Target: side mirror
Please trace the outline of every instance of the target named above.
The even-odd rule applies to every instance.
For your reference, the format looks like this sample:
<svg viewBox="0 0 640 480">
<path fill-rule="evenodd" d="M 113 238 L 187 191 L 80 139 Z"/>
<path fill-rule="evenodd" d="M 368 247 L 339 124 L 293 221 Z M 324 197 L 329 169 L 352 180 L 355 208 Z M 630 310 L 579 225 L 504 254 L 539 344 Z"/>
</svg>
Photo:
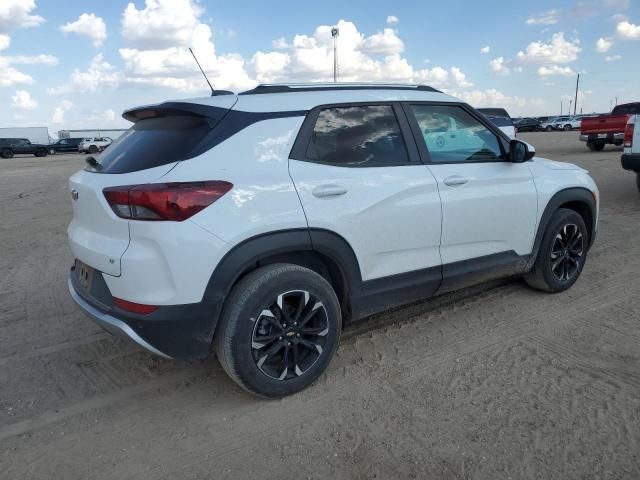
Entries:
<svg viewBox="0 0 640 480">
<path fill-rule="evenodd" d="M 516 163 L 521 163 L 525 161 L 529 160 L 535 156 L 535 150 L 526 143 L 516 139 L 510 140 L 509 158 L 511 162 Z"/>
</svg>

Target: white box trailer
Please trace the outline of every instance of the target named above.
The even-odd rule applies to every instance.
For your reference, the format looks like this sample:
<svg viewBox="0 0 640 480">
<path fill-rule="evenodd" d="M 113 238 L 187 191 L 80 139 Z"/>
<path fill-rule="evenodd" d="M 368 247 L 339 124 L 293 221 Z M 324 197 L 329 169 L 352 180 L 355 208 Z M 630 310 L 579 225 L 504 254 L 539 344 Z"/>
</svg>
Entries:
<svg viewBox="0 0 640 480">
<path fill-rule="evenodd" d="M 75 130 L 62 130 L 58 131 L 58 135 L 60 139 L 65 138 L 79 138 L 102 137 L 108 137 L 114 140 L 128 130 L 126 129 L 79 129 Z"/>
<path fill-rule="evenodd" d="M 50 142 L 49 135 L 47 127 L 12 127 L 10 128 L 0 128 L 0 138 L 25 138 L 30 140 L 34 144 L 41 144 L 48 145 Z"/>
</svg>

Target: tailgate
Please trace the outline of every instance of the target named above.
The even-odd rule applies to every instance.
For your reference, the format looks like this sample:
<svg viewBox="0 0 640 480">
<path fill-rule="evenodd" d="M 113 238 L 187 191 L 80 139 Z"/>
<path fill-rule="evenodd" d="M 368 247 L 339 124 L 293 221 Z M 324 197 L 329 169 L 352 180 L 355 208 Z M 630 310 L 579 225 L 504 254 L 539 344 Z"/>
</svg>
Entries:
<svg viewBox="0 0 640 480">
<path fill-rule="evenodd" d="M 73 210 L 73 217 L 68 229 L 68 235 L 71 249 L 75 257 L 87 265 L 112 276 L 119 276 L 121 271 L 120 259 L 129 245 L 129 221 L 116 216 L 104 197 L 103 191 L 104 187 L 152 182 L 158 179 L 173 167 L 174 163 L 168 165 L 125 175 L 92 173 L 84 170 L 76 173 L 69 180 L 69 188 Z"/>
<path fill-rule="evenodd" d="M 619 133 L 624 132 L 627 120 L 627 115 L 610 115 L 606 116 L 583 119 L 581 123 L 581 133 L 584 134 L 611 133 Z"/>
</svg>

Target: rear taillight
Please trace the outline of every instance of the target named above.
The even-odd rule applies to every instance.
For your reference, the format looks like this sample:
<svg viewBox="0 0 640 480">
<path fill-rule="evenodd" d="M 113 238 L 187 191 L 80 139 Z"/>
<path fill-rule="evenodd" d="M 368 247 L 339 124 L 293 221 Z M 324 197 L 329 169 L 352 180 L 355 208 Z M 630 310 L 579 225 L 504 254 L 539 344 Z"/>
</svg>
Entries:
<svg viewBox="0 0 640 480">
<path fill-rule="evenodd" d="M 126 311 L 137 314 L 146 315 L 152 313 L 159 308 L 156 306 L 136 303 L 124 300 L 114 297 L 114 305 L 119 308 Z"/>
<path fill-rule="evenodd" d="M 107 201 L 116 215 L 122 218 L 137 220 L 158 221 L 183 221 L 194 215 L 220 198 L 234 186 L 230 183 L 225 181 L 204 181 L 196 182 L 163 183 L 121 186 L 104 188 L 103 192 Z"/>
<path fill-rule="evenodd" d="M 624 134 L 624 138 L 623 142 L 625 148 L 631 148 L 632 146 L 632 142 L 634 131 L 634 124 L 629 122 L 626 126 Z"/>
</svg>

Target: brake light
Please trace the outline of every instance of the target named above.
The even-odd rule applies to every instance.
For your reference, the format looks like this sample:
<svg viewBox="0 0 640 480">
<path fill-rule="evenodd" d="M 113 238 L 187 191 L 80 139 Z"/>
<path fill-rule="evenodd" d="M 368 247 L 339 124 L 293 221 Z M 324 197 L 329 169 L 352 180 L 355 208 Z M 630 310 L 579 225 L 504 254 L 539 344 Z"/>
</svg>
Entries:
<svg viewBox="0 0 640 480">
<path fill-rule="evenodd" d="M 634 124 L 629 122 L 626 126 L 624 134 L 624 138 L 623 142 L 625 148 L 631 148 L 632 146 L 632 142 L 634 131 Z"/>
<path fill-rule="evenodd" d="M 145 315 L 152 313 L 158 309 L 157 306 L 141 304 L 127 301 L 114 297 L 114 302 L 115 306 L 121 309 L 129 312 L 138 314 Z"/>
<path fill-rule="evenodd" d="M 149 184 L 108 187 L 103 190 L 105 197 L 115 214 L 122 218 L 137 220 L 158 221 L 184 221 L 213 203 L 230 190 L 234 186 L 230 182 L 222 181 L 203 181 L 201 182 L 182 182 Z"/>
</svg>

